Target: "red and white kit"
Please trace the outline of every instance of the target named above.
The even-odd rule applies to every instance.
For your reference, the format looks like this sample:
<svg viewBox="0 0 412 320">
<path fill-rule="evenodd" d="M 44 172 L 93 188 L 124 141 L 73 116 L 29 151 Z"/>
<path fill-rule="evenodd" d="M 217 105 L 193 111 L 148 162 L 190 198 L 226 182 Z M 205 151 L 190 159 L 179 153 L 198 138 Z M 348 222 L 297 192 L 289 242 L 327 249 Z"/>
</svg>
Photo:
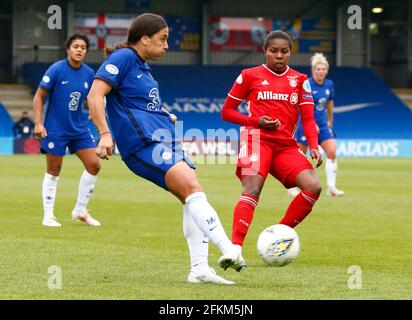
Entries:
<svg viewBox="0 0 412 320">
<path fill-rule="evenodd" d="M 295 186 L 295 176 L 305 169 L 314 169 L 306 157 L 300 150 L 293 136 L 297 126 L 299 110 L 302 120 L 302 124 L 310 149 L 318 148 L 316 125 L 313 112 L 314 104 L 310 86 L 307 76 L 296 71 L 289 67 L 281 74 L 277 74 L 264 65 L 248 69 L 244 69 L 238 77 L 229 93 L 222 110 L 222 119 L 242 125 L 239 148 L 239 158 L 236 174 L 242 180 L 244 176 L 257 173 L 266 178 L 269 172 L 287 188 Z M 281 125 L 277 130 L 271 131 L 257 128 L 260 116 L 270 116 L 273 120 L 280 119 Z M 236 110 L 242 100 L 246 100 L 249 116 L 244 115 Z"/>
</svg>

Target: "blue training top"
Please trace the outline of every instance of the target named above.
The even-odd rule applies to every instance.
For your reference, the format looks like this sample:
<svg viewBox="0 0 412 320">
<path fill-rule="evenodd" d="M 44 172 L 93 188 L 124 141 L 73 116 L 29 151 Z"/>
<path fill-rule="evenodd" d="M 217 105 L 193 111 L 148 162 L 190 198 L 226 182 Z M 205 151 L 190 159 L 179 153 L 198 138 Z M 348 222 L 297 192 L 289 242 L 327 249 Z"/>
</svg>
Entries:
<svg viewBox="0 0 412 320">
<path fill-rule="evenodd" d="M 310 85 L 312 89 L 312 93 L 314 100 L 314 114 L 316 123 L 319 127 L 327 125 L 327 119 L 328 121 L 326 107 L 328 101 L 334 99 L 334 85 L 332 81 L 328 79 L 325 79 L 322 85 L 317 84 L 313 78 L 314 77 L 309 78 Z"/>
<path fill-rule="evenodd" d="M 122 159 L 126 159 L 130 155 L 142 147 L 155 141 L 162 142 L 170 142 L 175 141 L 174 125 L 167 112 L 163 111 L 158 84 L 154 79 L 150 73 L 150 68 L 146 62 L 140 57 L 135 49 L 131 48 L 120 48 L 111 53 L 100 67 L 96 74 L 95 78 L 103 80 L 110 85 L 112 89 L 106 98 L 106 105 L 110 126 Z"/>
<path fill-rule="evenodd" d="M 89 131 L 88 126 L 89 121 L 87 112 L 84 108 L 84 103 L 93 81 L 94 71 L 83 62 L 79 68 L 73 68 L 66 58 L 52 64 L 45 73 L 41 81 L 39 86 L 48 91 L 48 103 L 45 118 L 44 125 L 49 135 L 57 137 L 74 137 L 79 136 Z"/>
</svg>

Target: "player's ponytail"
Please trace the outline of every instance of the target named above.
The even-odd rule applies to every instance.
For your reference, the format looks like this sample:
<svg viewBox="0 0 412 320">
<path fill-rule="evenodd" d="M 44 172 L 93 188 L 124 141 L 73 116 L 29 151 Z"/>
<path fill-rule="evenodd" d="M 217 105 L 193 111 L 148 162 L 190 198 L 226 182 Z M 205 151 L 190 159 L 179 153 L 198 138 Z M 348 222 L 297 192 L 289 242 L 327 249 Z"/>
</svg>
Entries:
<svg viewBox="0 0 412 320">
<path fill-rule="evenodd" d="M 105 58 L 106 58 L 114 51 L 121 48 L 128 48 L 130 46 L 128 42 L 126 41 L 124 42 L 119 43 L 114 46 L 106 46 L 104 49 L 103 53 Z"/>
</svg>

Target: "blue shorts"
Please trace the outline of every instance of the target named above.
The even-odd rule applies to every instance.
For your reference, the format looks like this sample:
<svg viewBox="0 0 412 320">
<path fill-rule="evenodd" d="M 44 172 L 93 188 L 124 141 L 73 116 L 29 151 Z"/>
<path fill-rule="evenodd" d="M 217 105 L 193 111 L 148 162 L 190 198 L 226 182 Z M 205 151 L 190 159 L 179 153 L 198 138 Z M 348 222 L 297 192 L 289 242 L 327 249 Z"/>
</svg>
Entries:
<svg viewBox="0 0 412 320">
<path fill-rule="evenodd" d="M 165 180 L 166 172 L 178 162 L 183 160 L 188 164 L 190 168 L 195 169 L 195 166 L 185 154 L 179 143 L 169 144 L 165 144 L 158 142 L 154 142 L 140 149 L 123 160 L 127 166 L 132 172 L 141 177 L 152 182 L 168 191 Z"/>
<path fill-rule="evenodd" d="M 325 141 L 331 139 L 335 139 L 335 136 L 332 130 L 326 125 L 319 127 L 318 141 L 318 145 Z M 307 140 L 305 134 L 304 136 L 303 126 L 299 125 L 296 131 L 295 136 L 295 140 L 300 144 L 307 145 Z"/>
<path fill-rule="evenodd" d="M 41 152 L 47 154 L 59 156 L 64 156 L 66 153 L 66 148 L 68 148 L 71 154 L 83 149 L 96 148 L 96 144 L 94 139 L 90 132 L 88 131 L 82 135 L 75 137 L 55 137 L 48 135 L 44 138 L 40 139 Z"/>
</svg>

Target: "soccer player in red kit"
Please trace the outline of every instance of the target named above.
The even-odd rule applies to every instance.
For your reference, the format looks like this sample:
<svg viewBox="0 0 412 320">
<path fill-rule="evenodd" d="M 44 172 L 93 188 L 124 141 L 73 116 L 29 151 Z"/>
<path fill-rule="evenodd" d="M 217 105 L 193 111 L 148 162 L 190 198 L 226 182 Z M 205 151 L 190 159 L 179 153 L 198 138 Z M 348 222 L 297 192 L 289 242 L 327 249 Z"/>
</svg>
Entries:
<svg viewBox="0 0 412 320">
<path fill-rule="evenodd" d="M 266 58 L 266 64 L 248 69 L 244 69 L 237 78 L 224 103 L 221 115 L 223 120 L 241 125 L 240 134 L 239 154 L 236 174 L 242 183 L 242 193 L 234 211 L 234 215 L 232 231 L 232 241 L 240 252 L 249 227 L 252 221 L 266 177 L 269 173 L 282 183 L 286 188 L 297 186 L 301 189 L 300 194 L 293 199 L 279 223 L 284 224 L 293 228 L 303 220 L 311 211 L 321 192 L 321 183 L 313 167 L 299 148 L 293 137 L 297 124 L 299 111 L 310 150 L 310 154 L 317 168 L 321 165 L 322 159 L 318 149 L 318 135 L 314 118 L 313 108 L 314 104 L 310 86 L 307 76 L 292 69 L 288 65 L 293 42 L 287 33 L 279 30 L 270 32 L 265 38 L 263 47 Z M 243 115 L 236 109 L 243 100 L 247 102 L 249 115 Z"/>
</svg>

